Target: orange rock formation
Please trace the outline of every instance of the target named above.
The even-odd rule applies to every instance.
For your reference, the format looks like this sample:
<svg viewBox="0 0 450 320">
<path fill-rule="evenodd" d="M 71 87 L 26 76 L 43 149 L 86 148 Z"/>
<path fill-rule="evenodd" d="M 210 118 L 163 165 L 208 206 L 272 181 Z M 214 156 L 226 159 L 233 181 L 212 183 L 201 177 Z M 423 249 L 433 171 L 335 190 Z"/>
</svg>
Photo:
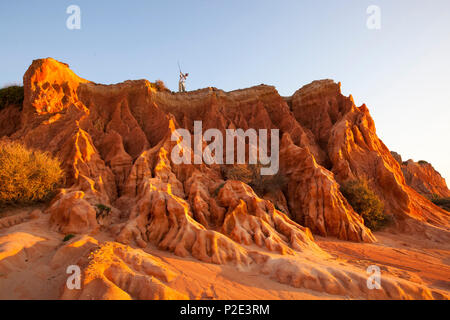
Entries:
<svg viewBox="0 0 450 320">
<path fill-rule="evenodd" d="M 101 233 L 111 235 L 112 241 L 100 245 L 96 239 L 81 238 L 58 251 L 54 258 L 56 267 L 63 263 L 62 257 L 75 249 L 80 257 L 86 254 L 76 248 L 87 246 L 98 251 L 89 259 L 79 258 L 84 268 L 84 288 L 82 292 L 63 291 L 62 298 L 193 298 L 187 293 L 171 288 L 170 284 L 179 275 L 153 256 L 130 247 L 155 246 L 181 257 L 192 257 L 206 263 L 252 266 L 256 263 L 263 266 L 262 272 L 281 282 L 333 294 L 342 294 L 347 288 L 341 284 L 346 279 L 364 279 L 357 271 L 330 269 L 322 262 L 331 257 L 315 243 L 313 234 L 358 242 L 375 243 L 376 238 L 344 198 L 339 189 L 339 182 L 365 177 L 385 204 L 386 213 L 394 217 L 396 231 L 421 231 L 421 237 L 449 241 L 449 215 L 416 192 L 419 182 L 407 182 L 399 164 L 376 134 L 375 126 L 366 106 L 356 107 L 351 97 L 341 95 L 340 85 L 330 80 L 316 81 L 298 90 L 291 98 L 283 99 L 273 87 L 264 85 L 231 92 L 210 88 L 182 94 L 160 91 L 147 80 L 127 81 L 114 85 L 94 84 L 75 75 L 66 65 L 50 58 L 34 61 L 24 75 L 25 101 L 17 127 L 4 132 L 10 139 L 21 141 L 30 147 L 48 151 L 60 158 L 67 174 L 66 184 L 47 209 L 48 225 L 53 232 L 95 235 Z M 177 142 L 170 141 L 171 135 L 178 127 L 192 131 L 194 120 L 203 120 L 203 129 L 216 128 L 223 132 L 229 128 L 280 129 L 280 171 L 287 179 L 286 186 L 265 195 L 257 195 L 251 187 L 240 181 L 226 180 L 219 165 L 175 165 L 169 156 Z M 438 293 L 402 282 L 389 279 L 387 288 L 375 297 L 435 298 Z M 107 217 L 96 219 L 96 204 L 107 205 L 113 209 Z M 372 297 L 372 293 L 357 286 L 351 290 L 353 297 Z M 311 282 L 311 269 L 320 276 Z M 326 284 L 320 278 L 335 279 Z M 422 176 L 413 174 L 419 181 Z"/>
<path fill-rule="evenodd" d="M 401 156 L 395 152 L 391 152 L 401 166 L 402 171 L 405 177 L 407 184 L 419 193 L 427 197 L 436 196 L 444 198 L 450 197 L 450 191 L 447 186 L 445 179 L 433 167 L 430 163 L 423 161 L 415 162 L 411 159 L 407 161 L 403 162 Z"/>
</svg>

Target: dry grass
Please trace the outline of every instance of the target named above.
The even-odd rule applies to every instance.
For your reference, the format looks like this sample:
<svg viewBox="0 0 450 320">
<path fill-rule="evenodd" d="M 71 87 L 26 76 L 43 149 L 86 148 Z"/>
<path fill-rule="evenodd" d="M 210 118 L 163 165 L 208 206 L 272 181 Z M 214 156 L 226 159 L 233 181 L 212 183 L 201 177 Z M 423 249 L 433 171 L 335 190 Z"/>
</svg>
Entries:
<svg viewBox="0 0 450 320">
<path fill-rule="evenodd" d="M 21 144 L 14 142 L 2 142 L 0 145 L 0 206 L 15 204 L 30 204 L 36 202 L 47 201 L 53 195 L 63 178 L 63 172 L 60 166 L 60 162 L 47 153 L 28 149 Z"/>
<path fill-rule="evenodd" d="M 154 84 L 154 85 L 157 90 L 157 91 L 164 92 L 170 92 L 170 91 L 162 80 L 156 80 Z"/>
</svg>

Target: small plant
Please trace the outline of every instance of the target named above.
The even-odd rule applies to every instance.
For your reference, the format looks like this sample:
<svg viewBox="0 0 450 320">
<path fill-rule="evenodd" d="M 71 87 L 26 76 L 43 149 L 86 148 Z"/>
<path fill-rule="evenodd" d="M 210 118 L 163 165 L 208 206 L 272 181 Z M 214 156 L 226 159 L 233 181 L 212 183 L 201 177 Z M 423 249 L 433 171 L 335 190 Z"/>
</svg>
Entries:
<svg viewBox="0 0 450 320">
<path fill-rule="evenodd" d="M 103 132 L 105 132 L 106 124 L 105 125 L 105 120 L 100 117 L 93 121 L 93 125 L 96 130 Z"/>
<path fill-rule="evenodd" d="M 170 92 L 170 90 L 168 89 L 163 81 L 158 79 L 158 80 L 155 81 L 154 86 L 157 90 L 158 91 L 165 92 L 163 91 L 167 92 Z"/>
<path fill-rule="evenodd" d="M 275 209 L 283 213 L 285 213 L 283 209 L 279 208 L 279 207 L 276 203 L 275 205 Z"/>
<path fill-rule="evenodd" d="M 237 180 L 247 184 L 250 184 L 254 179 L 254 173 L 250 166 L 251 165 L 241 164 L 236 164 L 234 165 L 230 165 L 223 167 L 222 168 L 222 172 L 224 176 L 227 180 Z"/>
<path fill-rule="evenodd" d="M 111 212 L 111 208 L 103 204 L 97 204 L 95 205 L 96 209 L 96 218 L 103 217 Z"/>
<path fill-rule="evenodd" d="M 374 231 L 378 230 L 390 222 L 390 218 L 384 214 L 384 204 L 372 190 L 370 189 L 366 180 L 354 180 L 343 184 L 341 187 L 341 192 L 355 211 L 363 217 L 365 225 L 370 229 Z"/>
<path fill-rule="evenodd" d="M 53 196 L 63 179 L 63 171 L 60 166 L 60 161 L 45 152 L 29 149 L 17 142 L 4 142 L 0 144 L 0 205 L 25 204 L 49 200 Z"/>
<path fill-rule="evenodd" d="M 420 160 L 417 162 L 421 165 L 427 165 L 428 163 L 428 162 L 424 160 Z"/>
<path fill-rule="evenodd" d="M 221 183 L 215 190 L 214 193 L 214 195 L 216 198 L 222 188 L 224 187 L 225 183 Z"/>
<path fill-rule="evenodd" d="M 73 234 L 68 234 L 63 238 L 63 242 L 66 242 L 75 237 L 75 235 Z"/>
<path fill-rule="evenodd" d="M 13 85 L 15 86 L 11 86 L 0 89 L 0 110 L 10 105 L 15 105 L 22 109 L 23 102 L 24 98 L 24 90 L 23 86 L 19 86 Z"/>
<path fill-rule="evenodd" d="M 237 180 L 245 183 L 252 187 L 252 188 L 259 196 L 263 196 L 269 192 L 278 190 L 283 188 L 287 181 L 286 177 L 279 173 L 272 175 L 265 176 L 261 174 L 261 168 L 264 166 L 261 164 L 236 164 L 222 167 L 222 173 L 227 180 Z"/>
<path fill-rule="evenodd" d="M 438 200 L 442 199 L 440 196 L 434 193 L 429 196 L 427 196 L 428 199 L 434 203 L 436 201 L 440 201 Z"/>
</svg>

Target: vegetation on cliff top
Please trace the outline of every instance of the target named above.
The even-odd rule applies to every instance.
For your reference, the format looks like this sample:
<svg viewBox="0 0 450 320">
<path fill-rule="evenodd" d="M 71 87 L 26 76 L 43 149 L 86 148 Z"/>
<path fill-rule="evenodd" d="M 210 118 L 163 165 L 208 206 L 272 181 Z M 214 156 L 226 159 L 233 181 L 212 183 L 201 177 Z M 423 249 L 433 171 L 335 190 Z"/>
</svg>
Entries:
<svg viewBox="0 0 450 320">
<path fill-rule="evenodd" d="M 24 96 L 24 90 L 23 86 L 19 86 L 13 85 L 15 86 L 11 86 L 0 89 L 0 110 L 10 105 L 14 105 L 19 107 L 21 109 L 23 104 Z"/>
<path fill-rule="evenodd" d="M 151 83 L 152 87 L 156 88 L 157 91 L 164 92 L 171 92 L 171 89 L 170 91 L 162 80 L 156 80 L 155 83 Z"/>
</svg>

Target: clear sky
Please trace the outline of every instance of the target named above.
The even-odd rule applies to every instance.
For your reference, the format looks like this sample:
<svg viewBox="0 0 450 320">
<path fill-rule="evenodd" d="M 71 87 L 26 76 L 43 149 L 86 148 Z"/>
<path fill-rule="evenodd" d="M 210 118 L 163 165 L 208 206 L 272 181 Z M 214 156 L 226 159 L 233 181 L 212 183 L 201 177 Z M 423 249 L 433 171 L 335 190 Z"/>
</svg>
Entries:
<svg viewBox="0 0 450 320">
<path fill-rule="evenodd" d="M 264 83 L 274 85 L 282 95 L 291 95 L 300 87 L 316 79 L 330 78 L 341 82 L 344 93 L 353 95 L 357 104 L 367 103 L 375 120 L 378 134 L 389 148 L 402 154 L 404 159 L 427 160 L 450 181 L 450 0 L 442 0 L 196 0 L 170 1 L 135 0 L 123 1 L 79 0 L 49 0 L 33 1 L 0 1 L 0 86 L 12 83 L 21 83 L 23 74 L 33 59 L 49 57 L 68 63 L 75 72 L 82 77 L 100 83 L 115 83 L 130 79 L 162 80 L 173 90 L 177 90 L 178 72 L 177 61 L 180 61 L 185 72 L 189 72 L 188 90 L 212 86 L 228 91 Z M 70 30 L 66 28 L 67 7 L 73 4 L 81 7 L 81 30 Z M 369 16 L 366 11 L 369 5 L 377 5 L 381 10 L 381 30 L 369 30 L 365 24 Z"/>
</svg>

